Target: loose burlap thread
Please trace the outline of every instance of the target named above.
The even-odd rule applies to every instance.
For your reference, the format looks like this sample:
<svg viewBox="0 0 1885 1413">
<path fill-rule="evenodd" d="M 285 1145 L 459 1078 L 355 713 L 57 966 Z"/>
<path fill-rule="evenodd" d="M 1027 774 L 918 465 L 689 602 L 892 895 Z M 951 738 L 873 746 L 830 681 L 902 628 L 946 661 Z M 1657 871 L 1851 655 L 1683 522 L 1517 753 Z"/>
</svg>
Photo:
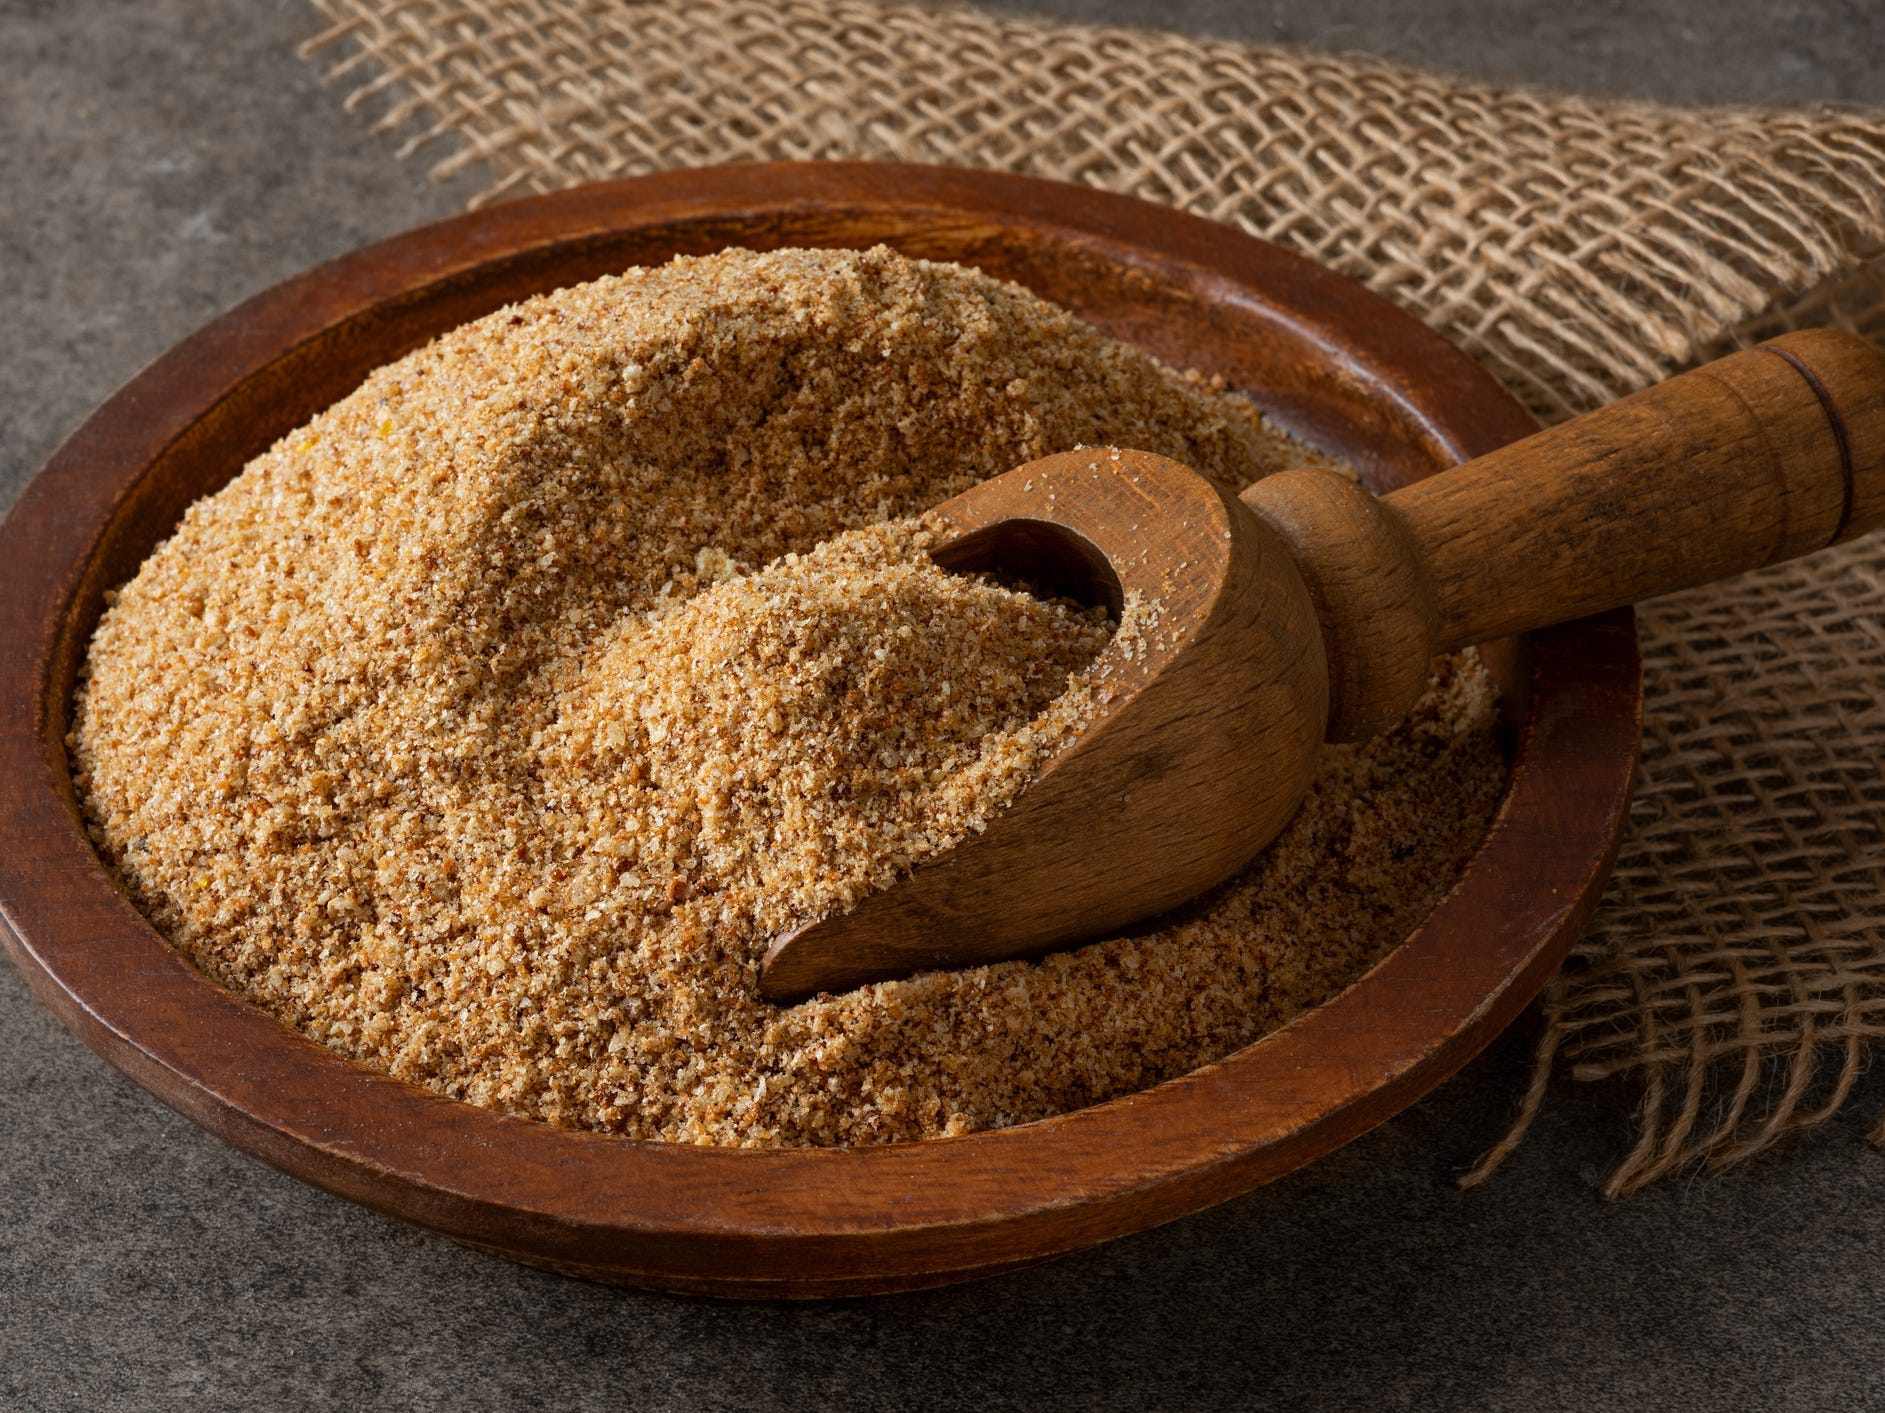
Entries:
<svg viewBox="0 0 1885 1413">
<path fill-rule="evenodd" d="M 682 6 L 604 0 L 314 0 L 328 27 L 308 45 L 384 130 L 408 132 L 407 153 L 440 143 L 439 175 L 482 162 L 493 176 L 480 201 L 668 167 L 781 158 L 883 158 L 1003 168 L 1103 186 L 1232 223 L 1348 273 L 1445 331 L 1548 421 L 1581 412 L 1739 344 L 1817 322 L 1885 333 L 1885 117 L 1849 112 L 1690 111 L 1502 90 L 1371 62 L 1145 32 L 998 19 L 975 11 L 847 0 L 693 0 Z M 1839 1110 L 1885 1026 L 1885 869 L 1881 868 L 1885 740 L 1885 538 L 1650 604 L 1640 612 L 1647 676 L 1643 767 L 1622 856 L 1597 918 L 1545 995 L 1539 1060 L 1514 1129 L 1464 1181 L 1479 1182 L 1518 1142 L 1560 1068 L 1583 1080 L 1627 1076 L 1641 1088 L 1636 1140 L 1605 1188 L 1614 1197 L 1696 1162 L 1727 1166 Z"/>
</svg>

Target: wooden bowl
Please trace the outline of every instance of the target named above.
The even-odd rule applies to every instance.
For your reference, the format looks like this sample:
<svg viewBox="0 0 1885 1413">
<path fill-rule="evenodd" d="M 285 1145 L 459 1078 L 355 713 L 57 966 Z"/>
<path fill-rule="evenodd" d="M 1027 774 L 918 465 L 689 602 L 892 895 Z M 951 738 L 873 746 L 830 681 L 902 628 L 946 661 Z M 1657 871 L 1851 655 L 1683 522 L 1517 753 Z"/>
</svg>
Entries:
<svg viewBox="0 0 1885 1413">
<path fill-rule="evenodd" d="M 791 164 L 670 173 L 522 201 L 417 230 L 313 270 L 256 297 L 188 339 L 135 378 L 64 442 L 0 529 L 0 896 L 12 958 L 74 1034 L 157 1096 L 242 1149 L 325 1189 L 460 1240 L 575 1274 L 673 1290 L 762 1297 L 876 1292 L 944 1283 L 1031 1263 L 1204 1208 L 1298 1167 L 1389 1117 L 1430 1089 L 1499 1033 L 1548 979 L 1591 911 L 1615 853 L 1638 741 L 1640 678 L 1632 617 L 1622 612 L 1490 648 L 1510 726 L 1511 779 L 1493 826 L 1456 887 L 1413 934 L 1352 988 L 1278 1032 L 1188 1076 L 1062 1117 L 951 1140 L 844 1149 L 734 1150 L 618 1139 L 499 1116 L 352 1065 L 215 986 L 183 962 L 114 888 L 80 824 L 63 744 L 75 669 L 109 588 L 126 580 L 192 501 L 218 488 L 276 438 L 352 390 L 371 369 L 507 301 L 629 267 L 729 247 L 890 245 L 913 255 L 962 261 L 1019 282 L 1174 365 L 1219 372 L 1298 433 L 1348 458 L 1381 490 L 1494 448 L 1531 430 L 1530 419 L 1486 374 L 1436 334 L 1355 284 L 1230 228 L 1115 195 L 1011 175 L 887 165 Z"/>
</svg>

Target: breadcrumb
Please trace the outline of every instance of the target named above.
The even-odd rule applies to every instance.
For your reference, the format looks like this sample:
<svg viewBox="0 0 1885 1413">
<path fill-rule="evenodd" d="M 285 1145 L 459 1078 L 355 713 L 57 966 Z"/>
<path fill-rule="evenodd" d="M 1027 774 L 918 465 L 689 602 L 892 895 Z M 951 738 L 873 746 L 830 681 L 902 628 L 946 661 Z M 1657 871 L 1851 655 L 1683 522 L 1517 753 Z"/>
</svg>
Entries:
<svg viewBox="0 0 1885 1413">
<path fill-rule="evenodd" d="M 1446 660 L 1408 722 L 1372 744 L 1330 750 L 1307 804 L 1278 842 L 1238 878 L 1144 930 L 1045 959 L 922 976 L 780 1009 L 757 997 L 755 966 L 773 932 L 848 902 L 986 821 L 1088 709 L 1082 673 L 1115 628 L 1092 614 L 930 566 L 919 511 L 1017 463 L 1080 445 L 1131 445 L 1181 459 L 1232 488 L 1313 456 L 1216 383 L 1172 371 L 1014 286 L 883 251 L 727 253 L 601 280 L 501 309 L 386 367 L 192 508 L 103 615 L 80 679 L 70 752 L 93 839 L 128 893 L 179 951 L 209 976 L 335 1052 L 444 1094 L 548 1122 L 646 1138 L 729 1145 L 850 1144 L 927 1138 L 1028 1121 L 1134 1090 L 1221 1057 L 1345 986 L 1395 944 L 1448 887 L 1483 831 L 1503 783 L 1490 682 L 1471 656 Z"/>
</svg>

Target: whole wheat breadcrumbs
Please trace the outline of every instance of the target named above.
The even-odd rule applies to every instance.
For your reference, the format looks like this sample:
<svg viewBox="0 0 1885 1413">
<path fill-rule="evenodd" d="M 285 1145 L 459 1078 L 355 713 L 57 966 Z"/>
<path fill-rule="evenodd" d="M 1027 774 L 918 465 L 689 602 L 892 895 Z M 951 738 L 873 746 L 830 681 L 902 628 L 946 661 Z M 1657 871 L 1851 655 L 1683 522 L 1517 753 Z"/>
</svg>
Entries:
<svg viewBox="0 0 1885 1413">
<path fill-rule="evenodd" d="M 643 1137 L 734 1145 L 859 1143 L 932 1137 L 1031 1120 L 1143 1087 L 1223 1056 L 1353 981 L 1435 903 L 1483 831 L 1502 783 L 1489 680 L 1471 658 L 1447 660 L 1406 724 L 1367 746 L 1331 749 L 1300 817 L 1244 874 L 1147 930 L 1048 958 L 886 983 L 781 1010 L 757 998 L 755 963 L 778 928 L 845 904 L 998 810 L 1087 707 L 1082 672 L 1114 629 L 1091 614 L 934 569 L 911 515 L 1015 464 L 1076 445 L 1129 445 L 1177 457 L 1232 488 L 1311 456 L 1214 383 L 1173 372 L 1012 285 L 881 251 L 727 253 L 605 279 L 499 310 L 382 369 L 192 509 L 104 613 L 81 677 L 70 751 L 94 840 L 131 896 L 178 949 L 212 978 L 341 1054 L 457 1098 L 541 1120 Z"/>
</svg>

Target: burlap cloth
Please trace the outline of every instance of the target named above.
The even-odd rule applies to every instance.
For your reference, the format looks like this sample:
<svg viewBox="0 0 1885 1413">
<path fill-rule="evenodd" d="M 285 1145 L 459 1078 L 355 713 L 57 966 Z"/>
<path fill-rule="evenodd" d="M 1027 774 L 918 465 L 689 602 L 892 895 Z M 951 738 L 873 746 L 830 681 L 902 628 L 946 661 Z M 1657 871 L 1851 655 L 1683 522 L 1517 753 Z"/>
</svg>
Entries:
<svg viewBox="0 0 1885 1413">
<path fill-rule="evenodd" d="M 1450 334 L 1541 416 L 1559 419 L 1782 328 L 1829 321 L 1873 331 L 1885 322 L 1885 118 L 1856 113 L 1696 112 L 1505 91 L 1373 63 L 1156 34 L 1004 20 L 969 11 L 842 0 L 693 0 L 677 5 L 588 0 L 314 0 L 329 26 L 307 46 L 408 151 L 440 141 L 439 173 L 484 162 L 494 179 L 480 201 L 679 165 L 776 158 L 890 158 L 1014 169 L 1108 187 L 1233 223 L 1352 275 Z M 1466 1181 L 1476 1181 L 1515 1144 L 1560 1067 L 1582 1080 L 1626 1075 L 1641 1088 L 1637 1139 L 1605 1189 L 1616 1196 L 1692 1163 L 1730 1164 L 1838 1110 L 1885 1025 L 1885 872 L 1881 868 L 1885 536 L 1650 606 L 1641 611 L 1648 690 L 1642 776 L 1622 857 L 1597 919 L 1543 999 L 1546 1024 L 1534 1079 L 1513 1132 Z"/>
</svg>

